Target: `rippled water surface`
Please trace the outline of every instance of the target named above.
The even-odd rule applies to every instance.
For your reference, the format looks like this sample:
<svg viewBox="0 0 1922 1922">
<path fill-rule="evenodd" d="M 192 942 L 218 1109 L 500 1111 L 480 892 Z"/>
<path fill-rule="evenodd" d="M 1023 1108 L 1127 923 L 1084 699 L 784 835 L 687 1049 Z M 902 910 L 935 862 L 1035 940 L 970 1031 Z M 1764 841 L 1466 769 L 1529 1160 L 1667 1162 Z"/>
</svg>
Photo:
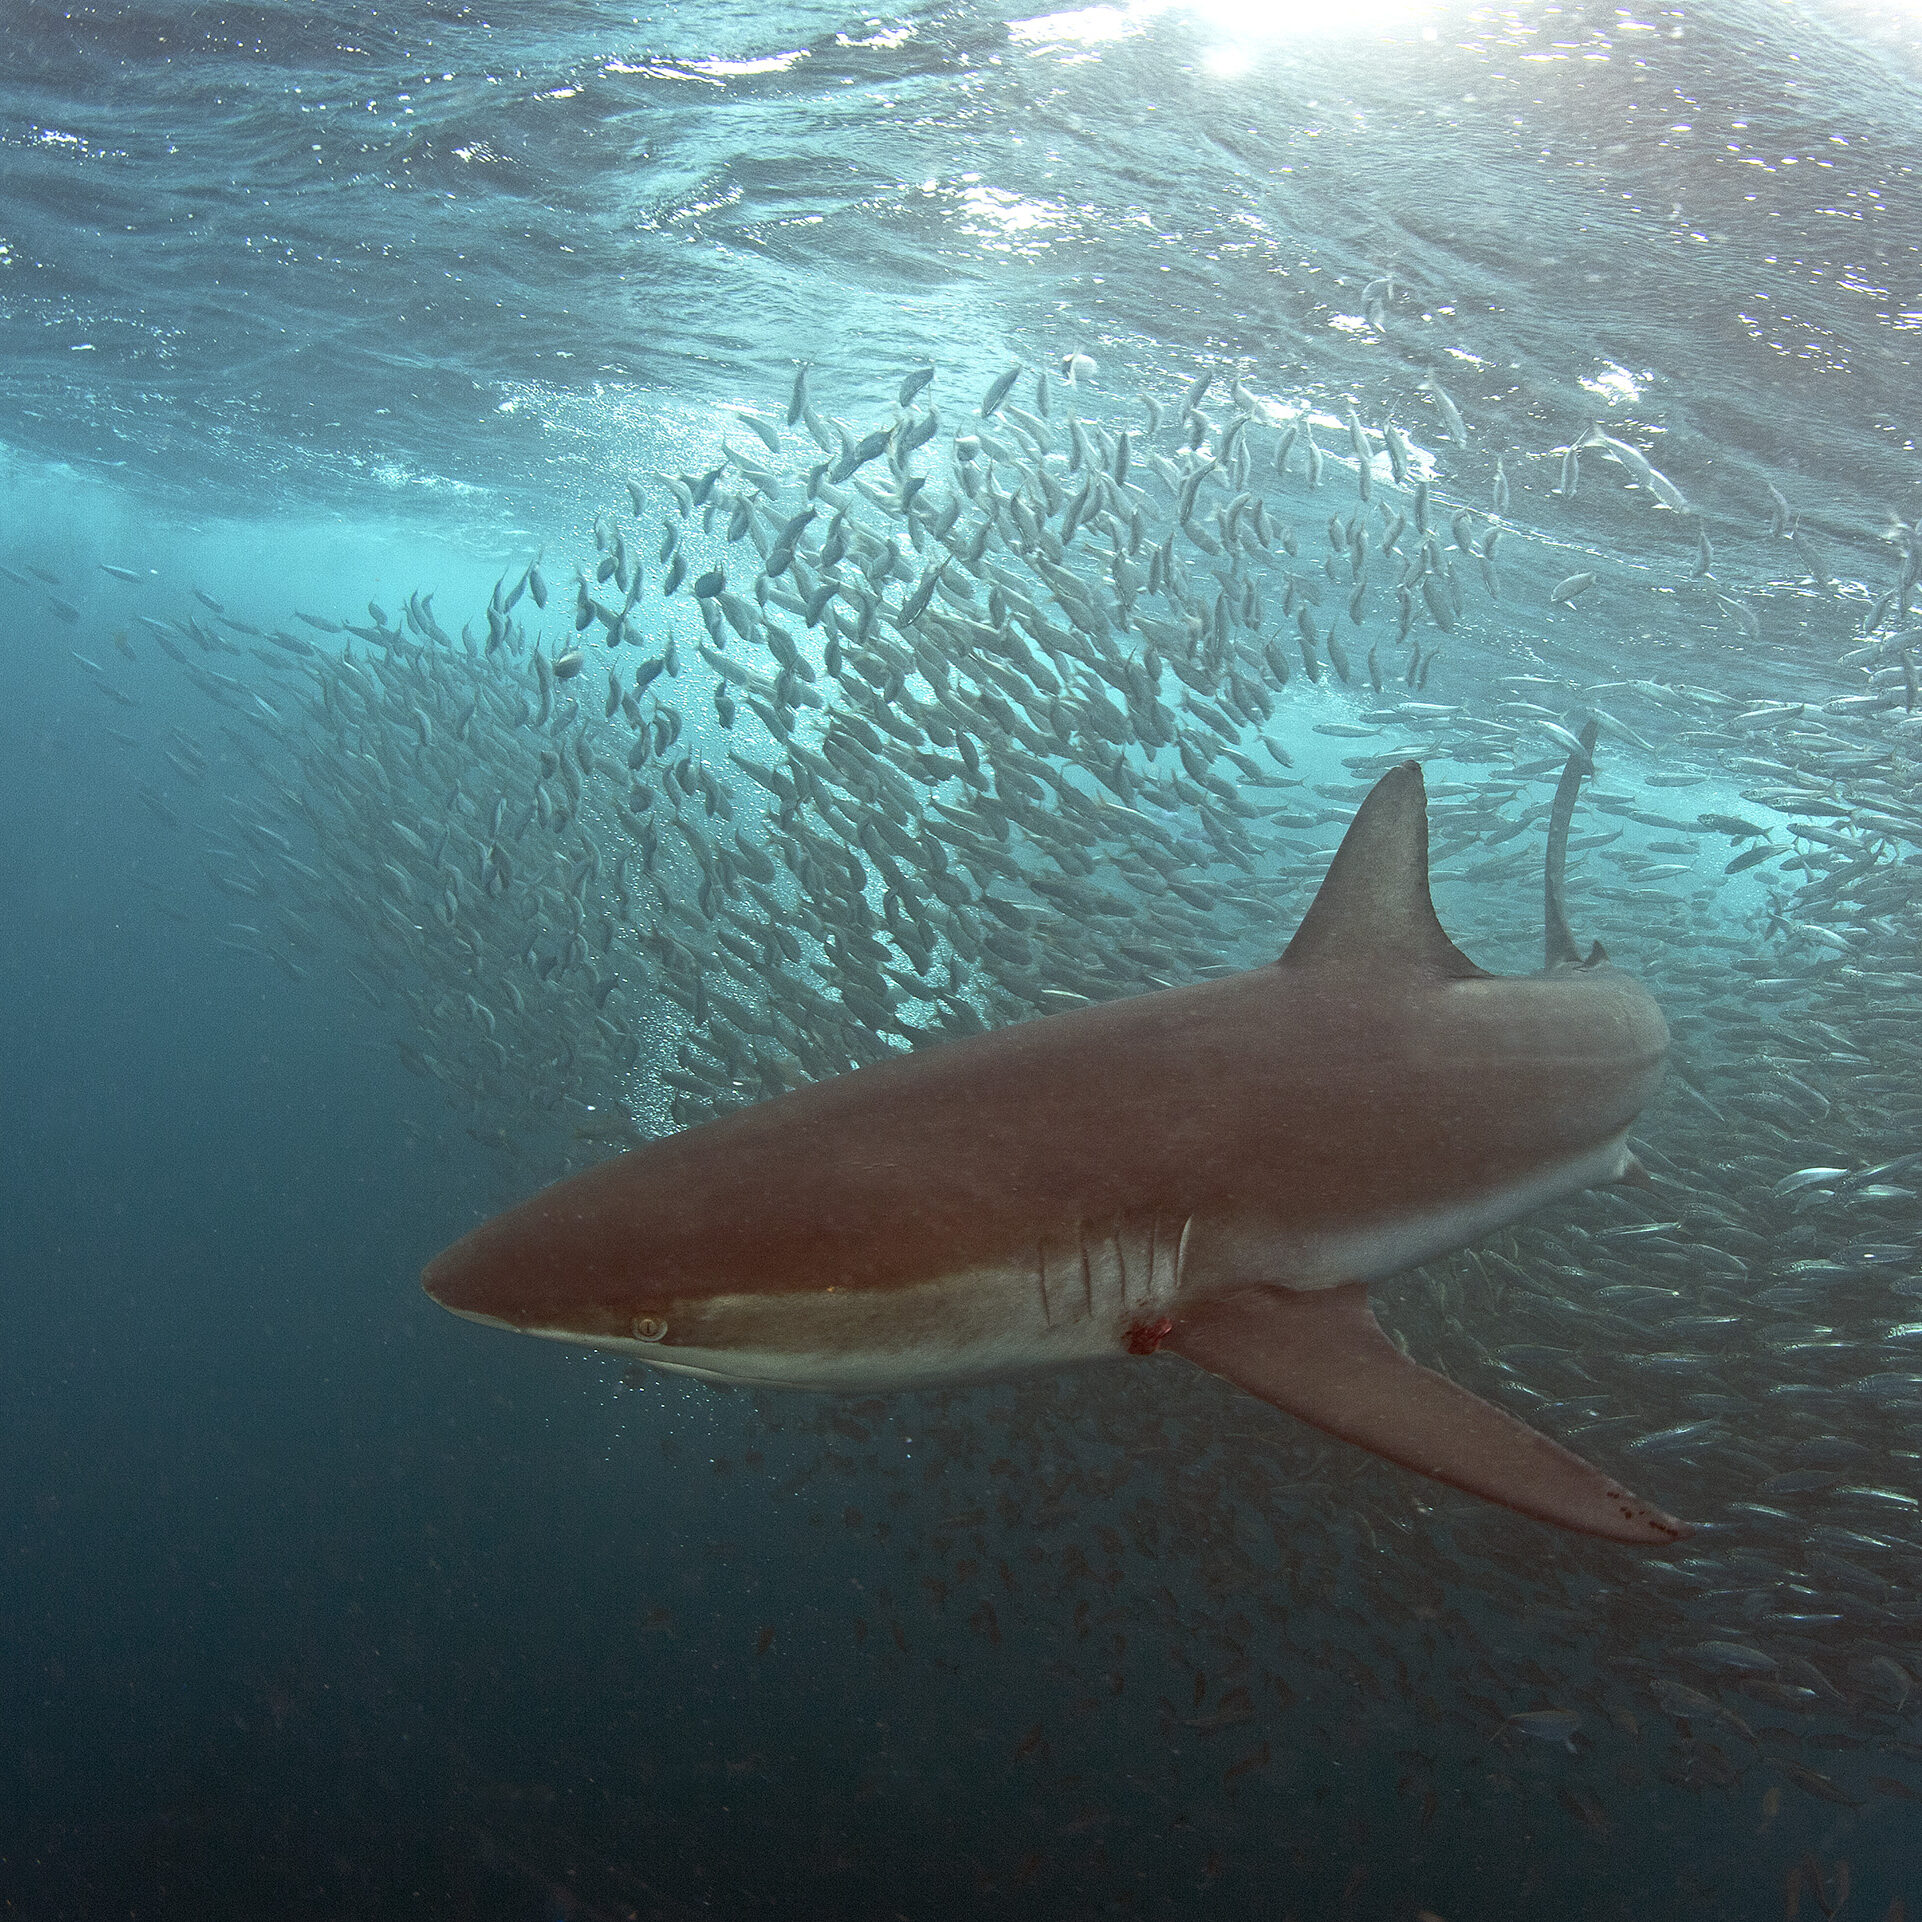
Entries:
<svg viewBox="0 0 1922 1922">
<path fill-rule="evenodd" d="M 0 765 L 5 814 L 0 1909 L 24 1917 L 1543 1917 L 1894 1917 L 1922 1912 L 1922 618 L 1916 340 L 1922 337 L 1922 25 L 1912 10 L 1828 4 L 1651 8 L 1233 5 L 859 15 L 826 8 L 14 5 L 0 63 Z M 426 1258 L 490 1212 L 621 1148 L 942 1039 L 1266 962 L 1287 942 L 1362 795 L 1392 765 L 1423 762 L 1441 919 L 1484 966 L 1535 966 L 1551 796 L 1580 739 L 1595 741 L 1569 847 L 1569 917 L 1657 995 L 1674 1036 L 1668 1083 L 1633 1135 L 1653 1184 L 1563 1199 L 1376 1292 L 1406 1349 L 1703 1527 L 1653 1554 L 1564 1535 L 1378 1463 L 1169 1358 L 898 1397 L 728 1391 L 450 1320 L 414 1286 Z"/>
</svg>

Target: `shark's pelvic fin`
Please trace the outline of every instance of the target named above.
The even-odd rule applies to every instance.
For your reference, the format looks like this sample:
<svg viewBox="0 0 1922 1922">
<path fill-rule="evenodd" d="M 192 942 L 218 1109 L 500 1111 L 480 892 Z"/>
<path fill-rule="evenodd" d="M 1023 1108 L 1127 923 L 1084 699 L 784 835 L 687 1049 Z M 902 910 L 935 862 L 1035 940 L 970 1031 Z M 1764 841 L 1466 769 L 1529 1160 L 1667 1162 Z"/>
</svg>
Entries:
<svg viewBox="0 0 1922 1922">
<path fill-rule="evenodd" d="M 1420 763 L 1410 761 L 1393 768 L 1373 789 L 1351 823 L 1311 906 L 1280 961 L 1289 967 L 1335 967 L 1370 972 L 1399 969 L 1447 978 L 1477 978 L 1486 974 L 1456 948 L 1440 925 L 1430 898 L 1425 791 Z"/>
<path fill-rule="evenodd" d="M 1637 1498 L 1559 1444 L 1402 1354 L 1382 1331 L 1369 1306 L 1364 1284 L 1305 1291 L 1257 1285 L 1183 1309 L 1162 1345 L 1306 1422 L 1410 1469 L 1543 1521 L 1606 1539 L 1644 1545 L 1674 1542 L 1691 1532 L 1688 1526 Z"/>
</svg>

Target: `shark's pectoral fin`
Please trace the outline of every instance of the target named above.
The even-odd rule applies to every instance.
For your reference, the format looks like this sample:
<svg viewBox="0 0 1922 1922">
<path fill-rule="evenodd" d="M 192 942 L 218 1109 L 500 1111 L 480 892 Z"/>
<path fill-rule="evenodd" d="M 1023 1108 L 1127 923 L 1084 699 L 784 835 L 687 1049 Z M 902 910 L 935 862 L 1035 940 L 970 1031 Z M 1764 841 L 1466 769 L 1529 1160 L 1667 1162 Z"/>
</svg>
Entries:
<svg viewBox="0 0 1922 1922">
<path fill-rule="evenodd" d="M 1306 1422 L 1415 1471 L 1538 1519 L 1596 1536 L 1636 1544 L 1670 1543 L 1690 1533 L 1689 1527 L 1633 1496 L 1573 1453 L 1444 1377 L 1408 1359 L 1390 1342 L 1370 1310 L 1364 1285 L 1359 1283 L 1308 1291 L 1257 1285 L 1184 1308 L 1161 1345 Z"/>
</svg>

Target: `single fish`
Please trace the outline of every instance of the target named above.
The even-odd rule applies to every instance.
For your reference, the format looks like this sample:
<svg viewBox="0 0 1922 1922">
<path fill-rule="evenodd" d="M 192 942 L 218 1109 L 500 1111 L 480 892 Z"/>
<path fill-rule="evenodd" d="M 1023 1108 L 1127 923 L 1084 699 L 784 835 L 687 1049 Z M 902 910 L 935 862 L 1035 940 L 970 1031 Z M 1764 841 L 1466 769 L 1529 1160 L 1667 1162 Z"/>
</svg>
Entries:
<svg viewBox="0 0 1922 1922">
<path fill-rule="evenodd" d="M 1441 415 L 1450 439 L 1459 445 L 1466 445 L 1467 435 L 1462 417 L 1455 403 L 1432 374 L 1419 383 L 1433 401 Z"/>
<path fill-rule="evenodd" d="M 1560 1746 L 1572 1753 L 1577 1752 L 1573 1738 L 1580 1727 L 1581 1717 L 1577 1711 L 1551 1708 L 1524 1712 L 1508 1716 L 1497 1734 L 1513 1731 L 1531 1738 Z"/>
<path fill-rule="evenodd" d="M 993 416 L 1006 398 L 1022 370 L 1018 365 L 1006 370 L 992 382 L 979 407 L 979 415 L 985 419 Z"/>
<path fill-rule="evenodd" d="M 1689 1530 L 1569 1451 L 1400 1352 L 1373 1319 L 1366 1287 L 1595 1183 L 1645 1179 L 1625 1137 L 1661 1079 L 1668 1030 L 1651 996 L 1599 953 L 1577 960 L 1550 868 L 1548 966 L 1529 978 L 1487 975 L 1448 940 L 1430 901 L 1425 794 L 1420 764 L 1406 761 L 1379 780 L 1352 822 L 1312 906 L 1279 962 L 1243 973 L 1047 1016 L 830 1077 L 669 1137 L 564 1181 L 466 1235 L 427 1266 L 423 1286 L 449 1310 L 487 1324 L 618 1350 L 701 1379 L 826 1388 L 903 1388 L 1171 1350 L 1301 1419 L 1410 1468 L 1542 1520 L 1627 1544 L 1672 1543 Z M 1558 795 L 1550 863 L 1560 859 L 1581 769 L 1572 763 Z"/>
</svg>

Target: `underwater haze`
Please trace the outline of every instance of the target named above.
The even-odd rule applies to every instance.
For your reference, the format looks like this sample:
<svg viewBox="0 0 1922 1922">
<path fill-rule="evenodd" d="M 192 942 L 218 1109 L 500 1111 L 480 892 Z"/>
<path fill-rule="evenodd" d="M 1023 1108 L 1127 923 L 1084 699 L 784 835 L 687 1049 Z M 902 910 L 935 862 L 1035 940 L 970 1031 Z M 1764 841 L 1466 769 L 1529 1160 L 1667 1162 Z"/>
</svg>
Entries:
<svg viewBox="0 0 1922 1922">
<path fill-rule="evenodd" d="M 0 1914 L 28 1922 L 1080 1918 L 1892 1922 L 1922 1914 L 1922 69 L 1922 14 L 1842 0 L 1629 7 L 1127 0 L 1041 16 L 971 4 L 876 16 L 821 7 L 7 3 L 0 24 L 0 797 L 7 938 L 0 945 Z M 1591 1189 L 1376 1289 L 1402 1347 L 1698 1526 L 1654 1551 L 1567 1535 L 1329 1440 L 1172 1355 L 902 1395 L 731 1389 L 453 1319 L 420 1291 L 423 1264 L 490 1214 L 629 1147 L 924 1045 L 1266 963 L 1284 949 L 1374 781 L 1423 762 L 1440 919 L 1483 967 L 1536 967 L 1553 796 L 1574 757 L 1568 919 L 1656 996 L 1673 1036 L 1666 1084 L 1632 1135 L 1649 1185 Z"/>
</svg>

